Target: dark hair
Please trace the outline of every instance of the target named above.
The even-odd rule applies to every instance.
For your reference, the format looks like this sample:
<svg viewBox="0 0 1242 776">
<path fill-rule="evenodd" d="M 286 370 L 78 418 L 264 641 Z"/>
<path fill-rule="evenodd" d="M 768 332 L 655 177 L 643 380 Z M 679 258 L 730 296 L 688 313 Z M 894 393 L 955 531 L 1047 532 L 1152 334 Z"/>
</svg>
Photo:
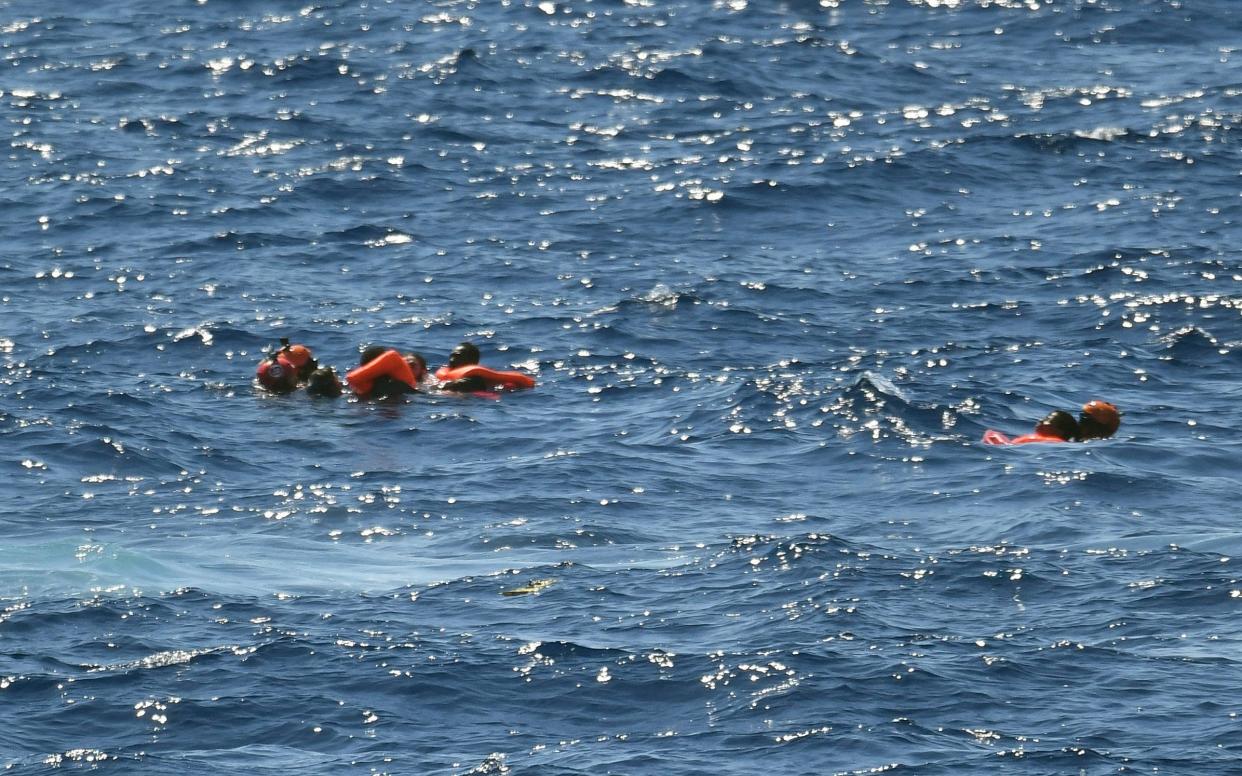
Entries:
<svg viewBox="0 0 1242 776">
<path fill-rule="evenodd" d="M 1085 412 L 1080 415 L 1078 422 L 1080 430 L 1080 438 L 1084 440 L 1095 439 L 1105 439 L 1111 437 L 1116 431 L 1116 426 L 1111 427 L 1100 422 Z"/>
<path fill-rule="evenodd" d="M 1110 437 L 1118 430 L 1120 422 L 1120 414 L 1116 406 L 1108 402 L 1097 400 L 1092 400 L 1083 405 L 1082 412 L 1079 419 L 1082 439 L 1105 439 Z"/>
<path fill-rule="evenodd" d="M 415 352 L 409 352 L 404 354 L 404 358 L 409 362 L 413 361 L 417 364 L 418 368 L 416 371 L 426 374 L 428 372 L 426 359 L 419 353 Z"/>
<path fill-rule="evenodd" d="M 313 396 L 333 398 L 341 395 L 343 391 L 341 384 L 334 371 L 329 366 L 315 369 L 310 376 L 306 389 L 307 393 Z"/>
<path fill-rule="evenodd" d="M 361 352 L 359 365 L 364 365 L 374 360 L 392 348 L 390 348 L 380 345 L 371 345 L 364 348 Z"/>
<path fill-rule="evenodd" d="M 1058 437 L 1067 441 L 1077 441 L 1080 437 L 1080 424 L 1067 412 L 1058 410 L 1049 414 L 1039 422 L 1036 428 L 1037 433 L 1041 431 L 1050 431 Z"/>
<path fill-rule="evenodd" d="M 478 347 L 467 341 L 459 344 L 450 354 L 448 361 L 449 367 L 457 367 L 478 364 L 480 359 L 480 353 Z"/>
</svg>

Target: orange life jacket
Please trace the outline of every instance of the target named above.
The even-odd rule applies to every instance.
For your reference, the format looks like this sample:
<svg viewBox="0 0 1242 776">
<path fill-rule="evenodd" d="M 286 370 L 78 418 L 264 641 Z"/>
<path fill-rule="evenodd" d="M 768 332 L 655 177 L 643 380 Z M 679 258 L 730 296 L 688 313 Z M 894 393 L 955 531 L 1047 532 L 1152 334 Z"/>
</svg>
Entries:
<svg viewBox="0 0 1242 776">
<path fill-rule="evenodd" d="M 410 366 L 402 354 L 395 350 L 389 350 L 373 360 L 349 372 L 346 376 L 346 381 L 357 395 L 366 396 L 371 393 L 376 380 L 385 376 L 393 378 L 407 385 L 412 389 L 417 388 L 417 380 Z"/>
<path fill-rule="evenodd" d="M 282 353 L 262 360 L 256 368 L 256 379 L 263 388 L 274 393 L 289 393 L 297 387 L 297 369 Z"/>
<path fill-rule="evenodd" d="M 998 431 L 988 429 L 983 435 L 982 440 L 984 444 L 995 445 L 1013 445 L 1035 443 L 1063 443 L 1067 440 L 1055 436 L 1033 433 L 1011 438 Z"/>
<path fill-rule="evenodd" d="M 498 371 L 476 364 L 452 368 L 445 366 L 438 369 L 435 374 L 438 379 L 445 382 L 470 377 L 480 377 L 488 384 L 488 390 L 495 390 L 499 389 L 508 390 L 527 389 L 535 387 L 536 381 L 531 377 L 523 373 L 514 371 Z"/>
</svg>

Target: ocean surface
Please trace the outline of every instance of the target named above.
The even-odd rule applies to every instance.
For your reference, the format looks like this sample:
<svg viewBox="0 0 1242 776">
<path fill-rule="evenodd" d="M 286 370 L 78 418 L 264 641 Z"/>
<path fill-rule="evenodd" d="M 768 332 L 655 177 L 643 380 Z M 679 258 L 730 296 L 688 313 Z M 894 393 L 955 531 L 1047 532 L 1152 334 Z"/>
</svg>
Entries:
<svg viewBox="0 0 1242 776">
<path fill-rule="evenodd" d="M 1242 13 L 1234 0 L 307 0 L 23 1 L 0 2 L 3 243 L 0 247 L 0 772 L 146 774 L 1242 774 L 1242 151 Z M 285 336 L 343 372 L 371 342 L 422 352 L 434 368 L 460 340 L 480 344 L 485 364 L 535 374 L 538 388 L 493 399 L 429 395 L 387 404 L 261 394 L 252 383 L 255 364 Z M 1023 434 L 1045 413 L 1096 398 L 1114 401 L 1125 415 L 1116 438 L 1086 445 L 982 446 L 985 428 Z"/>
</svg>

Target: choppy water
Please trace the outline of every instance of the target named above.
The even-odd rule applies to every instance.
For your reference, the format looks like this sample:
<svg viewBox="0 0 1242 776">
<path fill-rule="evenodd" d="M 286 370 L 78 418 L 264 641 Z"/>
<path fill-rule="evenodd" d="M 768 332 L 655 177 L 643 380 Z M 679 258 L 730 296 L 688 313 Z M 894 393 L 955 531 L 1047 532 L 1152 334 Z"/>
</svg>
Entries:
<svg viewBox="0 0 1242 776">
<path fill-rule="evenodd" d="M 1238 523 L 1242 268 L 1238 245 L 1242 19 L 1231 0 L 612 1 L 75 3 L 0 2 L 4 239 L 0 268 L 0 761 L 6 772 L 588 774 L 912 773 L 1238 773 L 1242 756 L 1242 588 Z M 488 363 L 536 372 L 540 387 L 496 401 L 424 397 L 399 406 L 258 396 L 249 383 L 256 359 L 285 335 L 343 369 L 369 341 L 422 350 L 435 365 L 463 338 L 481 343 Z M 1106 397 L 1126 412 L 1118 438 L 1088 445 L 997 450 L 977 443 L 987 426 L 1020 433 L 1047 410 Z"/>
</svg>

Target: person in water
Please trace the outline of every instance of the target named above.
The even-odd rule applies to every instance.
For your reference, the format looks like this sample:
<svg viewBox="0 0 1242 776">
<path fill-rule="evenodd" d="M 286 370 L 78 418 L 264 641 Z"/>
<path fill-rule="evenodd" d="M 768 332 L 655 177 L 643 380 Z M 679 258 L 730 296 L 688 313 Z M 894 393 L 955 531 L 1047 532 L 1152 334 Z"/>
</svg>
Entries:
<svg viewBox="0 0 1242 776">
<path fill-rule="evenodd" d="M 410 367 L 415 377 L 418 384 L 420 384 L 427 378 L 428 372 L 427 364 L 425 359 L 421 354 L 414 352 L 406 352 L 403 355 L 407 363 Z"/>
<path fill-rule="evenodd" d="M 480 351 L 473 343 L 463 342 L 452 351 L 447 365 L 436 372 L 439 383 L 429 379 L 426 360 L 416 352 L 401 352 L 379 344 L 362 348 L 358 367 L 345 375 L 348 385 L 358 397 L 372 399 L 391 399 L 430 388 L 463 393 L 488 392 L 534 387 L 535 381 L 531 376 L 518 372 L 495 371 L 479 365 Z M 256 369 L 256 379 L 261 387 L 273 393 L 287 394 L 304 385 L 309 396 L 332 398 L 345 392 L 341 381 L 330 367 L 319 367 L 309 347 L 290 344 L 287 338 L 282 338 L 280 348 L 267 356 Z"/>
<path fill-rule="evenodd" d="M 462 342 L 451 351 L 446 367 L 447 370 L 457 370 L 461 368 L 478 365 L 480 361 L 481 355 L 477 346 L 470 342 Z M 464 393 L 484 392 L 490 389 L 490 383 L 484 378 L 480 376 L 465 376 L 455 379 L 446 380 L 440 383 L 439 388 L 445 391 Z"/>
<path fill-rule="evenodd" d="M 347 380 L 357 395 L 363 398 L 376 399 L 386 399 L 395 398 L 419 391 L 419 384 L 426 375 L 426 361 L 421 355 L 413 352 L 402 354 L 394 349 L 379 345 L 372 345 L 361 350 L 359 367 L 347 374 Z"/>
<path fill-rule="evenodd" d="M 1079 429 L 1077 439 L 1083 441 L 1094 439 L 1105 439 L 1114 435 L 1120 426 L 1120 414 L 1116 406 L 1108 402 L 1097 400 L 1092 400 L 1083 405 L 1078 422 Z"/>
<path fill-rule="evenodd" d="M 323 398 L 335 398 L 341 396 L 343 392 L 343 387 L 338 377 L 333 369 L 329 367 L 320 367 L 312 372 L 307 382 L 306 391 L 308 395 Z"/>
<path fill-rule="evenodd" d="M 456 346 L 450 354 L 448 360 L 448 367 L 451 369 L 471 365 L 477 365 L 480 361 L 481 355 L 477 346 L 470 342 L 466 341 Z"/>
<path fill-rule="evenodd" d="M 1121 414 L 1113 404 L 1099 400 L 1092 400 L 1084 405 L 1077 421 L 1070 413 L 1060 410 L 1050 413 L 1037 424 L 1033 433 L 1011 439 L 999 432 L 990 429 L 985 432 L 983 439 L 984 443 L 1001 445 L 1037 443 L 1083 442 L 1095 439 L 1103 439 L 1113 436 L 1119 428 Z"/>
<path fill-rule="evenodd" d="M 1075 441 L 1079 439 L 1080 430 L 1078 421 L 1069 413 L 1061 410 L 1057 410 L 1049 414 L 1036 425 L 1034 435 L 1052 440 L 1063 441 Z"/>
<path fill-rule="evenodd" d="M 451 352 L 447 364 L 436 370 L 435 376 L 440 382 L 438 387 L 444 391 L 464 393 L 481 393 L 493 396 L 494 392 L 533 388 L 536 384 L 535 379 L 524 372 L 497 370 L 489 368 L 480 364 L 480 353 L 478 347 L 469 342 L 462 342 Z"/>
<path fill-rule="evenodd" d="M 270 392 L 280 394 L 290 393 L 309 379 L 318 367 L 311 350 L 303 344 L 290 344 L 288 338 L 280 338 L 281 347 L 268 355 L 256 368 L 256 379 L 261 387 Z"/>
</svg>

